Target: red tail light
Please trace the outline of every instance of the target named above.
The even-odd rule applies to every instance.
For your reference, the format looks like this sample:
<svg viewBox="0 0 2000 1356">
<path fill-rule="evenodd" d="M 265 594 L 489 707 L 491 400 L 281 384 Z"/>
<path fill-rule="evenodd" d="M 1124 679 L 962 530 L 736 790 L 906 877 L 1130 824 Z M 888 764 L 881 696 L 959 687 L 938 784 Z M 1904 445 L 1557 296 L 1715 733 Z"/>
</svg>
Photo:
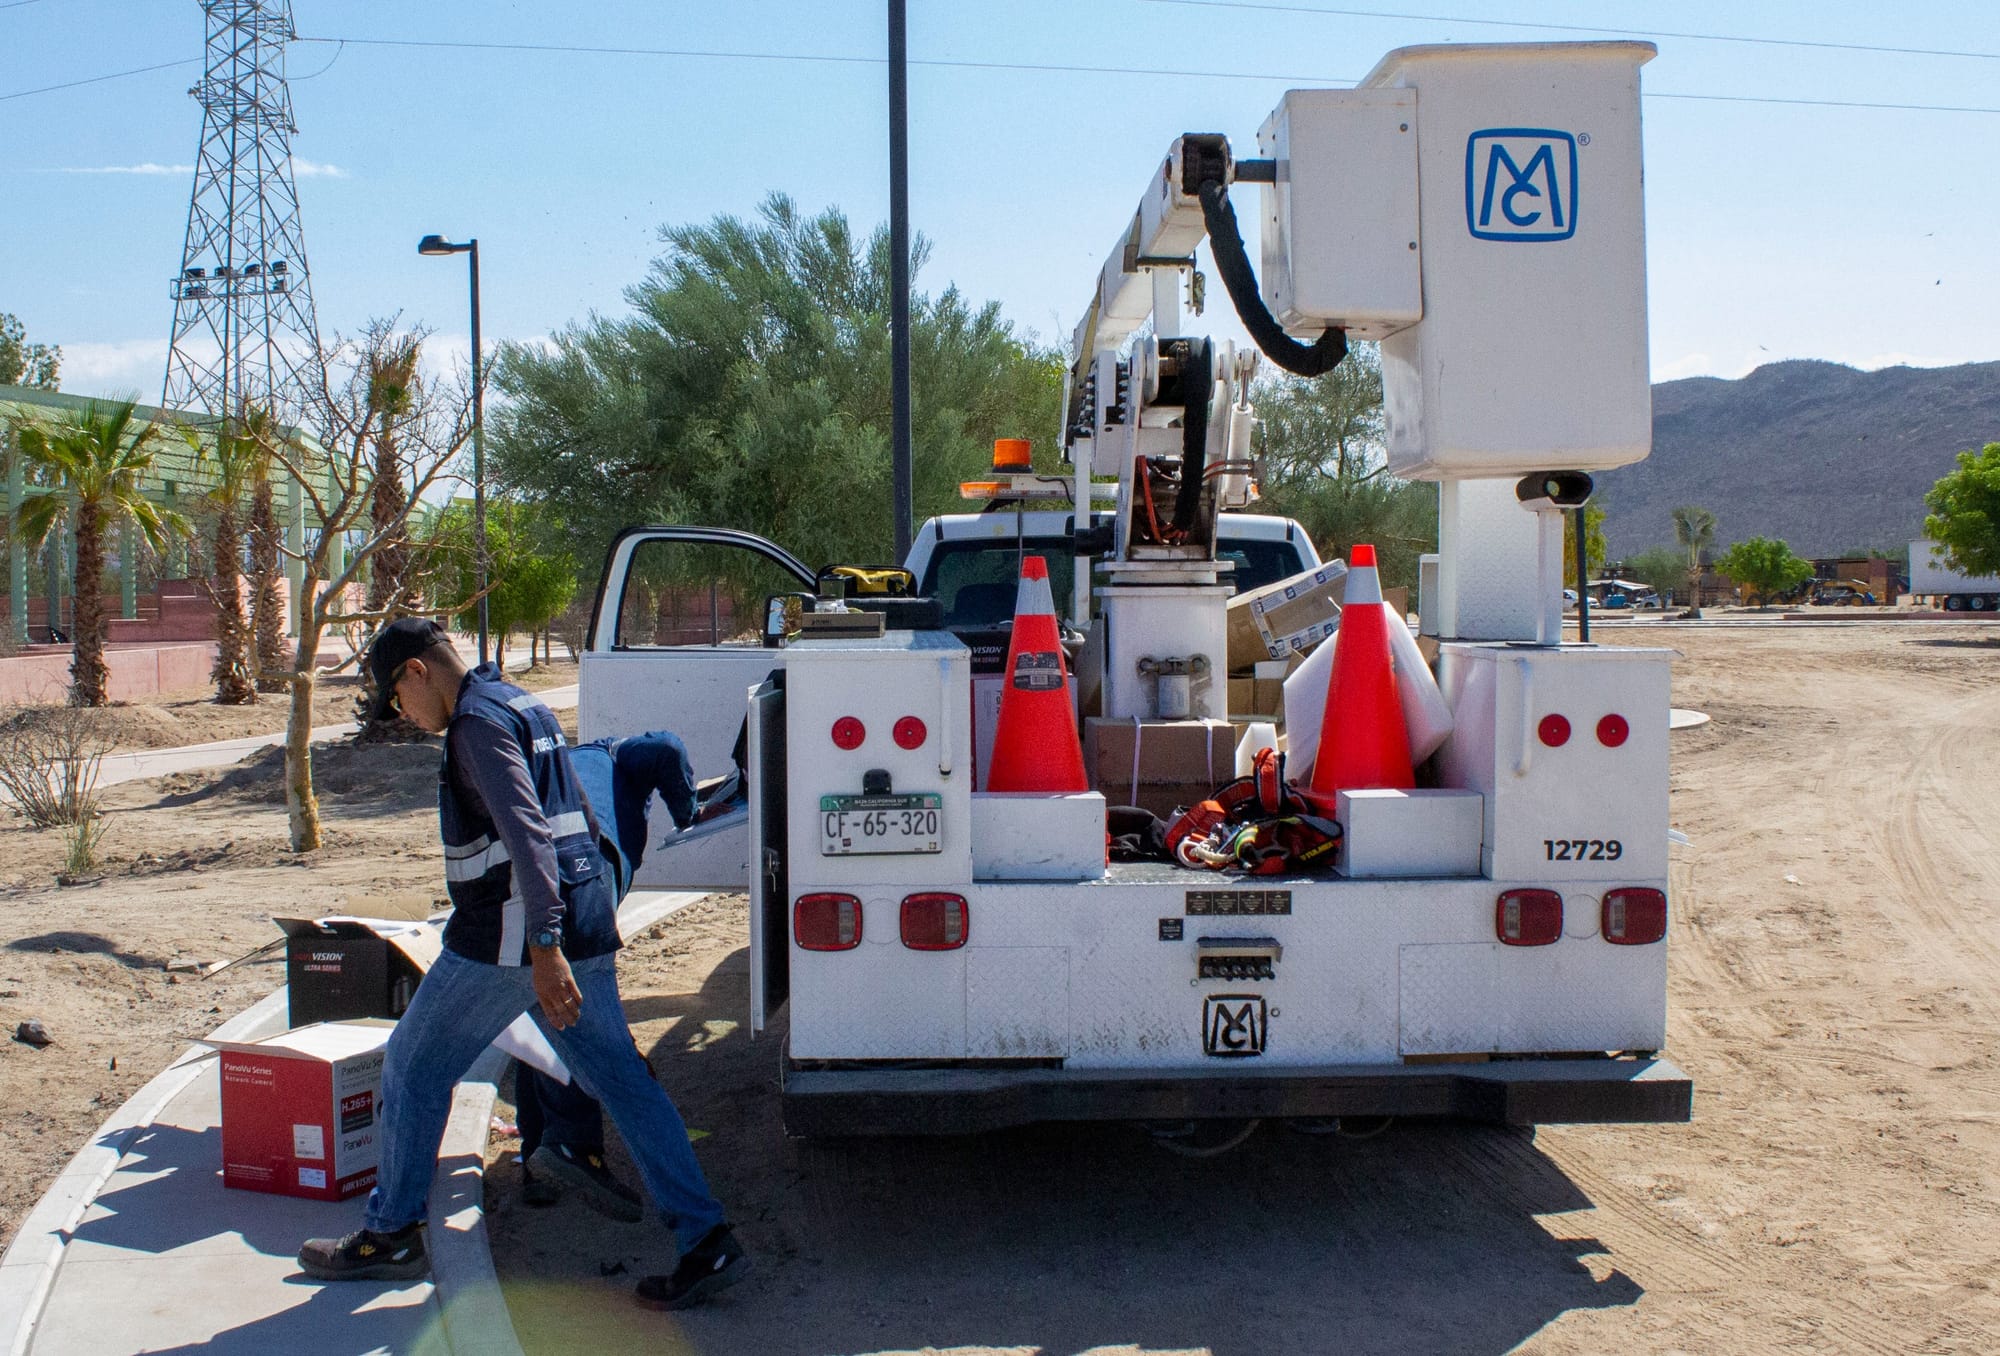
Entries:
<svg viewBox="0 0 2000 1356">
<path fill-rule="evenodd" d="M 1496 936 L 1505 944 L 1516 946 L 1536 946 L 1554 943 L 1561 937 L 1563 925 L 1563 903 L 1560 895 L 1554 891 L 1542 889 L 1514 889 L 1502 893 L 1496 902 L 1495 924 Z"/>
<path fill-rule="evenodd" d="M 969 932 L 969 906 L 962 896 L 949 893 L 921 893 L 908 896 L 902 901 L 900 921 L 901 937 L 905 946 L 919 950 L 948 950 L 964 946 Z"/>
<path fill-rule="evenodd" d="M 815 893 L 801 896 L 794 905 L 794 937 L 802 948 L 814 951 L 840 951 L 854 948 L 862 940 L 862 903 L 853 895 L 838 893 Z"/>
<path fill-rule="evenodd" d="M 1606 942 L 1622 945 L 1642 945 L 1658 942 L 1666 935 L 1667 901 L 1663 892 L 1653 888 L 1628 887 L 1607 891 L 1603 898 L 1601 913 L 1601 935 Z"/>
</svg>

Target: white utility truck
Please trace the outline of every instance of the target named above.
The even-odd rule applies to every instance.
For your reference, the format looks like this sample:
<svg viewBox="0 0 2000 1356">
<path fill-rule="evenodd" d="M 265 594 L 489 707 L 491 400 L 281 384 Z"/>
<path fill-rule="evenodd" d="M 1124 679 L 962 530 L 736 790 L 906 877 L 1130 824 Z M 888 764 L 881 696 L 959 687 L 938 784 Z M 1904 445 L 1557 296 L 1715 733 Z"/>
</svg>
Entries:
<svg viewBox="0 0 2000 1356">
<path fill-rule="evenodd" d="M 2000 612 L 2000 576 L 1967 576 L 1944 563 L 1936 542 L 1920 539 L 1911 542 L 1909 550 L 1909 592 L 1913 597 L 1928 598 L 1948 611 Z"/>
<path fill-rule="evenodd" d="M 1410 789 L 1339 793 L 1340 850 L 1333 871 L 1258 876 L 1107 859 L 1104 794 L 989 794 L 976 781 L 973 649 L 915 609 L 891 610 L 881 635 L 830 639 L 774 623 L 782 647 L 700 657 L 663 685 L 673 654 L 617 653 L 618 604 L 600 603 L 582 679 L 583 735 L 678 724 L 723 683 L 746 695 L 752 1031 L 789 1003 L 788 1047 L 779 1053 L 786 1127 L 796 1134 L 956 1133 L 1040 1121 L 1455 1116 L 1511 1123 L 1686 1121 L 1691 1082 L 1666 1058 L 1669 651 L 1562 643 L 1562 510 L 1587 498 L 1591 472 L 1637 462 L 1651 450 L 1638 85 L 1648 43 L 1412 47 L 1389 54 L 1357 89 L 1289 91 L 1264 123 L 1254 157 L 1207 133 L 1176 138 L 1113 242 L 1075 336 L 1064 437 L 1079 506 L 1116 486 L 1109 541 L 1073 537 L 1092 587 L 1085 730 L 1123 737 L 1137 791 L 1140 748 L 1172 749 L 1226 721 L 1227 513 L 1254 498 L 1249 391 L 1260 353 L 1184 332 L 1179 287 L 1202 240 L 1263 358 L 1308 376 L 1340 360 L 1348 336 L 1381 340 L 1390 471 L 1440 482 L 1440 554 L 1426 565 L 1420 608 L 1451 730 Z M 1256 185 L 1262 268 L 1254 272 L 1229 201 L 1231 185 Z M 621 598 L 631 557 L 614 550 L 603 596 Z M 1179 775 L 1198 786 L 1229 778 L 1196 758 Z M 1121 756 L 1086 765 L 1095 786 L 1117 777 Z"/>
</svg>

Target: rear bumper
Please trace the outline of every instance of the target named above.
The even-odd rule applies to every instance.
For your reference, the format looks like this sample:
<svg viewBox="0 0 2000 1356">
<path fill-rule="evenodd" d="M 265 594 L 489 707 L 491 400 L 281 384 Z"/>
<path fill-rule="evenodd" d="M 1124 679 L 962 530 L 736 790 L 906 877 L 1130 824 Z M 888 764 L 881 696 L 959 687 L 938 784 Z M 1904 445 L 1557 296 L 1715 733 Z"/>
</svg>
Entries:
<svg viewBox="0 0 2000 1356">
<path fill-rule="evenodd" d="M 1455 1064 L 1326 1066 L 1314 1068 L 1126 1070 L 950 1068 L 928 1069 L 783 1069 L 783 1109 L 786 1131 L 795 1136 L 968 1134 L 1040 1122 L 1358 1116 L 1449 1117 L 1516 1125 L 1547 1123 L 1673 1123 L 1691 1120 L 1692 1082 L 1675 1064 L 1660 1058 L 1550 1058 Z"/>
</svg>

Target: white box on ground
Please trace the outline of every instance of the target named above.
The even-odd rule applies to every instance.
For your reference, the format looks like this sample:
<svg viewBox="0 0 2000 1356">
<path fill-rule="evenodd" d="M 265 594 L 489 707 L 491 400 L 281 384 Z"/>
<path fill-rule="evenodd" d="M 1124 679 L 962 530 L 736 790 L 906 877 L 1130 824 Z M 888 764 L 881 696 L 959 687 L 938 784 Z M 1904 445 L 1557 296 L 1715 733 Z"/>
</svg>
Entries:
<svg viewBox="0 0 2000 1356">
<path fill-rule="evenodd" d="M 1099 792 L 1052 795 L 1032 793 L 975 793 L 971 800 L 973 876 L 974 880 L 1069 880 L 1102 878 L 1106 871 L 1106 800 Z"/>
<path fill-rule="evenodd" d="M 1344 831 L 1336 864 L 1337 874 L 1352 878 L 1474 877 L 1480 875 L 1485 798 L 1477 791 L 1426 788 L 1413 790 L 1371 789 L 1338 792 L 1336 814 Z"/>
</svg>

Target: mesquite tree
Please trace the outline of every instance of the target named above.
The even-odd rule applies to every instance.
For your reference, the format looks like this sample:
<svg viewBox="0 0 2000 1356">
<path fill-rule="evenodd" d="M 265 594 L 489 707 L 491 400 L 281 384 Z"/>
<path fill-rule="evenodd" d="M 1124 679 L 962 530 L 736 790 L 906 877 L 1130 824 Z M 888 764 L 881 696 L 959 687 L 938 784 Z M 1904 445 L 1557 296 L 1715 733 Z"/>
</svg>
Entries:
<svg viewBox="0 0 2000 1356">
<path fill-rule="evenodd" d="M 327 627 L 384 621 L 408 613 L 408 608 L 350 608 L 347 596 L 382 550 L 405 539 L 411 512 L 456 461 L 471 432 L 469 390 L 442 390 L 417 382 L 405 408 L 385 420 L 381 372 L 404 347 L 421 343 L 395 331 L 394 320 L 377 320 L 355 339 L 337 344 L 326 359 L 327 382 L 315 404 L 322 432 L 316 445 L 297 437 L 272 437 L 270 452 L 304 491 L 319 531 L 297 549 L 285 548 L 304 568 L 297 601 L 298 636 L 290 670 L 276 676 L 291 690 L 286 737 L 286 797 L 291 851 L 304 853 L 320 847 L 321 827 L 313 780 L 310 738 L 319 650 Z M 375 484 L 384 475 L 393 476 L 404 494 L 401 509 L 381 521 L 376 518 Z M 393 437 L 395 452 L 386 461 L 376 456 L 385 431 Z"/>
</svg>

